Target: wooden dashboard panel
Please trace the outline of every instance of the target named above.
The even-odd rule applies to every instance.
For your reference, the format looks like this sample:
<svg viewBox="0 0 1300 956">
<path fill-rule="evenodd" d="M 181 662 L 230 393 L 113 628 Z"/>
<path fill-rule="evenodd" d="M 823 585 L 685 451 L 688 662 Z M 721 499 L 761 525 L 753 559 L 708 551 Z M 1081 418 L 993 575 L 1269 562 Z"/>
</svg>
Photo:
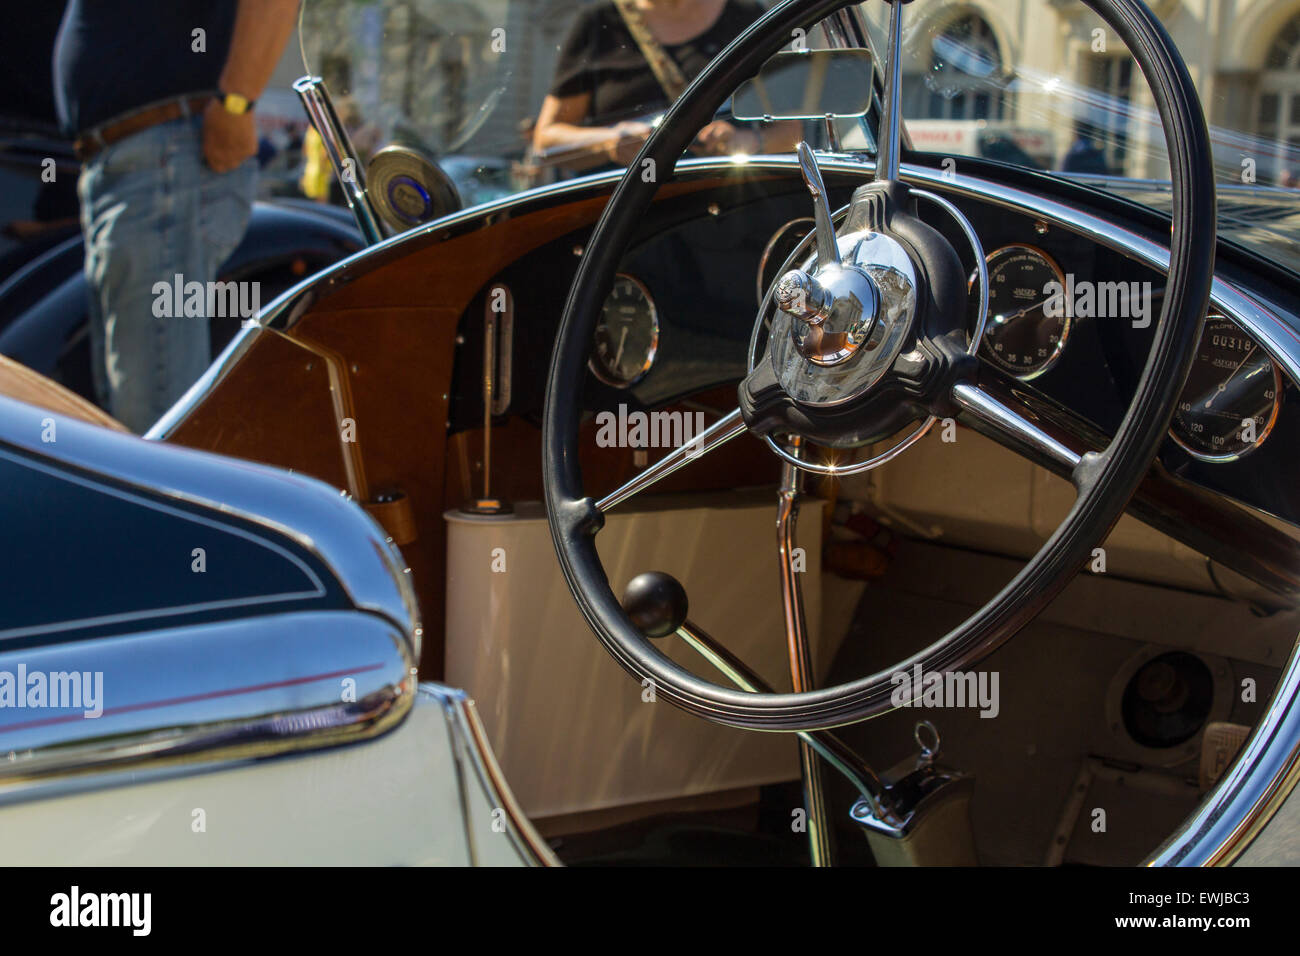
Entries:
<svg viewBox="0 0 1300 956">
<path fill-rule="evenodd" d="M 416 236 L 402 246 L 403 255 L 351 262 L 336 280 L 313 289 L 318 296 L 287 330 L 260 329 L 252 346 L 173 431 L 169 441 L 310 474 L 356 496 L 364 504 L 399 491 L 409 502 L 415 537 L 400 548 L 409 565 L 425 623 L 421 674 L 435 680 L 443 675 L 445 580 L 445 509 L 464 503 L 467 487 L 481 488 L 482 432 L 455 436 L 448 448 L 449 398 L 459 322 L 473 299 L 503 269 L 524 254 L 573 231 L 593 224 L 607 201 L 598 196 L 488 224 L 460 236 Z M 496 427 L 492 458 L 494 490 L 517 499 L 540 497 L 540 429 L 513 418 Z M 754 440 L 742 438 L 666 482 L 663 490 L 717 488 L 776 480 L 775 461 Z M 583 466 L 592 490 L 615 487 L 639 468 L 630 449 L 599 449 L 588 441 Z M 717 187 L 719 179 L 669 184 L 659 194 L 663 199 Z M 713 404 L 728 409 L 726 399 L 723 395 Z"/>
</svg>

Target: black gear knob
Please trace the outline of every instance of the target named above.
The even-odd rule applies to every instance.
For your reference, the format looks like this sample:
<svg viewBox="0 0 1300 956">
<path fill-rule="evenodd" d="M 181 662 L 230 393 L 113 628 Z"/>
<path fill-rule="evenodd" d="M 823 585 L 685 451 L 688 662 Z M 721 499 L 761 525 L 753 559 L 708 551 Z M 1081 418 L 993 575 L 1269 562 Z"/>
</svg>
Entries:
<svg viewBox="0 0 1300 956">
<path fill-rule="evenodd" d="M 623 596 L 622 606 L 634 625 L 647 636 L 653 638 L 665 637 L 674 632 L 686 621 L 688 610 L 688 600 L 684 587 L 672 576 L 660 570 L 640 574 L 629 582 Z"/>
</svg>

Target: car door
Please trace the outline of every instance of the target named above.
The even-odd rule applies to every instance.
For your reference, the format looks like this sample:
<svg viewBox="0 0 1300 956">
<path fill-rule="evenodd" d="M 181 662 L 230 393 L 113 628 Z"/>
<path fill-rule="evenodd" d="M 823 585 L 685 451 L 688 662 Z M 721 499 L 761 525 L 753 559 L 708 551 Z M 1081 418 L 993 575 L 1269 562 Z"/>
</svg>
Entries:
<svg viewBox="0 0 1300 956">
<path fill-rule="evenodd" d="M 419 615 L 397 551 L 365 513 L 323 483 L 269 468 L 135 438 L 0 397 L 0 829 L 5 863 L 412 863 L 533 862 L 538 859 L 511 813 L 495 811 L 512 803 L 474 742 L 472 707 L 461 692 L 417 682 Z"/>
</svg>

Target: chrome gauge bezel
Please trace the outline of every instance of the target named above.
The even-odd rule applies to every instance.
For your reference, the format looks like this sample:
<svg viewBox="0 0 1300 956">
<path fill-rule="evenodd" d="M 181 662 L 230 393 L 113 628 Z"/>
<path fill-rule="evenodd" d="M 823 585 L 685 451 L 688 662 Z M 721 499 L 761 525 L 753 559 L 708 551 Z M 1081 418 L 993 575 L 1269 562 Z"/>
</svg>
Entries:
<svg viewBox="0 0 1300 956">
<path fill-rule="evenodd" d="M 995 365 L 1000 370 L 1020 381 L 1033 381 L 1054 367 L 1063 354 L 1073 326 L 1073 317 L 1067 304 L 1064 317 L 1060 337 L 1052 353 L 1039 366 L 1027 371 L 1013 368 L 998 357 L 987 345 L 993 322 L 987 323 L 980 346 L 980 354 Z M 1064 290 L 1066 283 L 1064 271 L 1056 259 L 1039 247 L 1022 243 L 1014 243 L 999 247 L 984 257 L 989 278 L 989 294 L 991 303 L 996 260 L 1008 255 L 1029 254 L 1038 258 L 1048 267 Z M 973 273 L 969 281 L 969 287 L 973 288 L 976 277 Z"/>
<path fill-rule="evenodd" d="M 628 389 L 643 380 L 654 364 L 657 354 L 660 338 L 660 327 L 656 303 L 645 283 L 630 274 L 616 273 L 614 281 L 615 286 L 623 280 L 636 286 L 649 306 L 652 337 L 651 344 L 641 368 L 631 379 L 625 380 L 611 376 L 598 362 L 593 331 L 593 350 L 588 360 L 588 370 L 602 383 L 617 389 Z M 602 314 L 614 290 L 613 286 L 602 307 Z"/>
<path fill-rule="evenodd" d="M 1203 339 L 1209 322 L 1217 320 L 1225 321 L 1253 340 L 1265 355 L 1273 372 L 1274 384 L 1274 397 L 1271 412 L 1266 423 L 1254 442 L 1241 450 L 1222 455 L 1214 455 L 1197 449 L 1179 433 L 1178 411 L 1170 423 L 1169 436 L 1183 451 L 1198 461 L 1219 464 L 1237 461 L 1256 451 L 1264 444 L 1279 420 L 1283 402 L 1283 395 L 1286 381 L 1278 362 L 1257 337 L 1246 330 L 1240 322 L 1221 311 L 1212 311 L 1207 314 L 1201 333 Z M 1198 354 L 1202 344 L 1198 340 L 1197 347 Z M 1183 396 L 1179 394 L 1180 405 Z"/>
</svg>

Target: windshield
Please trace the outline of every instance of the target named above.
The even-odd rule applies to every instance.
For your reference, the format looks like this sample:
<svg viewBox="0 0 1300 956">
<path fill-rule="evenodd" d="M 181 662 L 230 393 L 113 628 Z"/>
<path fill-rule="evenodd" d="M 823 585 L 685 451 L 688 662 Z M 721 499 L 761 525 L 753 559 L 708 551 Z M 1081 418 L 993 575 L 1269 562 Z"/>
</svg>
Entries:
<svg viewBox="0 0 1300 956">
<path fill-rule="evenodd" d="M 683 86 L 767 5 L 755 0 L 656 0 L 634 3 L 651 38 L 644 47 L 636 41 L 637 29 L 611 0 L 304 0 L 299 48 L 304 73 L 323 77 L 363 165 L 393 144 L 436 164 L 454 184 L 461 205 L 478 204 L 535 186 L 627 164 Z M 1072 0 L 917 0 L 905 7 L 903 108 L 912 146 L 950 169 L 972 156 L 1083 181 L 1167 212 L 1170 198 L 1166 143 L 1146 84 L 1126 48 L 1083 3 Z M 1190 67 L 1209 120 L 1220 189 L 1221 232 L 1300 271 L 1300 216 L 1295 201 L 1300 180 L 1300 11 L 1287 18 L 1272 4 L 1234 18 L 1212 3 L 1198 18 L 1164 0 L 1155 3 Z M 838 119 L 831 134 L 822 119 L 765 123 L 733 116 L 728 102 L 687 152 L 698 156 L 788 152 L 800 137 L 819 147 L 874 152 L 874 117 Z M 317 198 L 342 199 L 320 161 L 312 183 L 310 141 L 302 189 Z M 889 5 L 869 0 L 857 7 L 881 51 Z M 821 29 L 792 38 L 791 49 L 825 47 Z"/>
<path fill-rule="evenodd" d="M 918 0 L 905 8 L 903 108 L 913 147 L 958 170 L 963 157 L 978 157 L 1080 180 L 1168 213 L 1170 203 L 1169 166 L 1164 135 L 1147 84 L 1125 45 L 1083 3 L 1046 0 L 952 3 Z M 1167 0 L 1152 3 L 1187 62 L 1209 123 L 1219 197 L 1220 233 L 1296 270 L 1300 270 L 1300 211 L 1296 203 L 1300 174 L 1300 11 L 1285 3 L 1240 5 L 1194 4 L 1197 12 Z M 863 4 L 877 47 L 882 43 L 887 19 L 886 4 Z"/>
<path fill-rule="evenodd" d="M 368 166 L 378 151 L 396 144 L 436 163 L 453 181 L 464 205 L 483 203 L 531 187 L 625 165 L 688 82 L 768 5 L 755 0 L 676 0 L 676 12 L 666 26 L 648 15 L 643 21 L 653 37 L 643 52 L 623 16 L 609 0 L 305 0 L 301 8 L 297 56 L 302 73 L 322 78 L 363 165 Z M 694 156 L 737 156 L 791 151 L 801 137 L 821 149 L 831 145 L 825 119 L 766 122 L 732 116 L 728 102 L 687 151 Z M 844 149 L 874 149 L 869 126 L 864 118 L 848 116 L 835 120 L 835 144 Z M 316 163 L 315 178 L 305 173 L 302 188 L 315 198 L 342 198 Z M 792 48 L 816 50 L 827 46 L 821 30 L 792 38 Z M 308 166 L 312 165 L 312 143 L 304 144 Z M 659 30 L 666 42 L 652 39 Z"/>
</svg>

